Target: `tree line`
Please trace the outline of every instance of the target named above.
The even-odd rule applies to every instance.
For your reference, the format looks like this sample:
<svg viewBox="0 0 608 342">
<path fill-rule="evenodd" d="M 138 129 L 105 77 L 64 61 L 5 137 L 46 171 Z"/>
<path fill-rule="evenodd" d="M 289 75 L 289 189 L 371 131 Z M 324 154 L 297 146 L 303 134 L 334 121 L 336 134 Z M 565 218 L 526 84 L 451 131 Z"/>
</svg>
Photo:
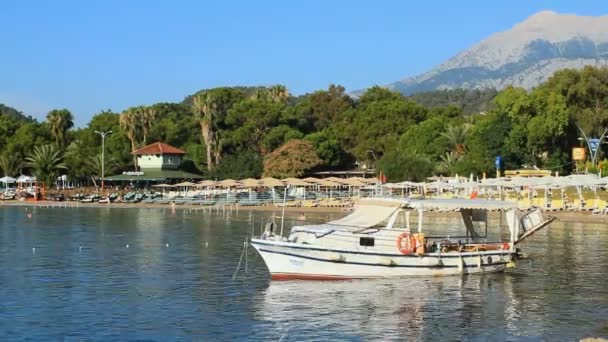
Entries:
<svg viewBox="0 0 608 342">
<path fill-rule="evenodd" d="M 494 158 L 501 155 L 508 170 L 529 164 L 566 174 L 578 167 L 594 172 L 608 169 L 601 146 L 599 165 L 575 165 L 571 160 L 571 148 L 580 145 L 581 131 L 590 137 L 598 137 L 608 125 L 608 69 L 587 67 L 581 70 L 566 69 L 557 72 L 546 82 L 531 91 L 510 87 L 500 91 L 440 91 L 411 97 L 380 87 L 372 87 L 356 98 L 349 96 L 341 85 L 331 85 L 326 89 L 295 97 L 282 85 L 267 87 L 223 87 L 203 90 L 187 97 L 180 103 L 160 103 L 129 108 L 118 114 L 109 110 L 95 114 L 85 128 L 73 128 L 73 114 L 66 109 L 51 110 L 42 122 L 16 114 L 14 110 L 3 105 L 0 114 L 0 169 L 4 175 L 15 176 L 21 173 L 31 173 L 50 183 L 58 174 L 66 174 L 72 178 L 94 182 L 101 173 L 101 136 L 95 132 L 113 131 L 105 140 L 105 169 L 107 175 L 136 168 L 136 164 L 131 151 L 155 141 L 161 141 L 186 150 L 188 159 L 183 163 L 183 170 L 200 173 L 209 178 L 239 178 L 267 176 L 283 177 L 300 176 L 312 171 L 372 168 L 383 171 L 390 181 L 421 180 L 431 175 L 469 175 L 495 172 Z"/>
</svg>

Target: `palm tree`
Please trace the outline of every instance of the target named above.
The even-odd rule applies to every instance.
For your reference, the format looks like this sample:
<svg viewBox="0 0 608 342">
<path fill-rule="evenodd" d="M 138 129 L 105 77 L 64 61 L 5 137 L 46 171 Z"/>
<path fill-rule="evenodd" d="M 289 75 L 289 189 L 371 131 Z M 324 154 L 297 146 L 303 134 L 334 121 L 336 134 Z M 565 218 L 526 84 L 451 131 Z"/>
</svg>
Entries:
<svg viewBox="0 0 608 342">
<path fill-rule="evenodd" d="M 290 94 L 286 87 L 283 85 L 275 85 L 271 87 L 267 90 L 268 97 L 269 97 L 272 101 L 280 103 L 286 103 L 288 98 L 289 98 Z"/>
<path fill-rule="evenodd" d="M 67 131 L 74 126 L 73 120 L 74 120 L 72 113 L 66 109 L 59 110 L 54 110 L 50 111 L 47 115 L 47 122 L 49 126 L 51 133 L 55 139 L 56 144 L 62 147 L 66 145 L 67 141 Z"/>
<path fill-rule="evenodd" d="M 0 168 L 3 172 L 4 176 L 8 176 L 10 177 L 15 176 L 20 173 L 24 163 L 13 155 L 4 155 L 0 157 Z"/>
<path fill-rule="evenodd" d="M 219 156 L 217 149 L 217 144 L 216 133 L 214 129 L 214 118 L 217 114 L 218 107 L 216 98 L 211 93 L 202 93 L 193 97 L 193 110 L 196 118 L 199 122 L 203 139 L 206 146 L 206 157 L 208 170 L 212 170 L 215 166 Z"/>
<path fill-rule="evenodd" d="M 119 122 L 120 126 L 125 132 L 127 136 L 131 143 L 131 153 L 137 149 L 137 138 L 139 129 L 139 125 L 138 114 L 135 108 L 130 108 L 122 112 L 119 118 Z M 133 155 L 133 164 L 136 169 L 137 167 L 137 162 L 136 157 L 137 156 Z"/>
<path fill-rule="evenodd" d="M 147 137 L 150 130 L 156 118 L 157 110 L 152 106 L 142 106 L 138 107 L 139 115 L 139 121 L 140 121 L 143 134 L 143 145 L 147 145 Z"/>
<path fill-rule="evenodd" d="M 110 173 L 117 167 L 117 163 L 112 159 L 107 157 L 103 158 L 101 153 L 90 156 L 86 161 L 86 166 L 91 175 L 91 179 L 96 187 L 97 186 L 96 181 L 97 178 L 93 176 L 101 176 L 102 170 L 102 165 L 105 161 L 105 174 Z"/>
<path fill-rule="evenodd" d="M 447 127 L 446 131 L 441 134 L 442 136 L 446 137 L 450 145 L 453 150 L 458 156 L 462 156 L 466 151 L 465 141 L 469 130 L 470 125 L 465 125 L 455 126 L 451 125 Z"/>
<path fill-rule="evenodd" d="M 63 160 L 64 157 L 63 150 L 55 144 L 45 144 L 47 145 L 35 146 L 31 154 L 25 159 L 26 161 L 25 166 L 33 169 L 38 180 L 44 181 L 47 187 L 51 185 L 57 177 L 60 170 L 68 169 Z"/>
<path fill-rule="evenodd" d="M 447 175 L 451 175 L 455 173 L 455 169 L 456 163 L 460 160 L 461 156 L 454 152 L 446 152 L 445 155 L 441 156 L 439 162 L 436 167 L 436 172 Z"/>
</svg>

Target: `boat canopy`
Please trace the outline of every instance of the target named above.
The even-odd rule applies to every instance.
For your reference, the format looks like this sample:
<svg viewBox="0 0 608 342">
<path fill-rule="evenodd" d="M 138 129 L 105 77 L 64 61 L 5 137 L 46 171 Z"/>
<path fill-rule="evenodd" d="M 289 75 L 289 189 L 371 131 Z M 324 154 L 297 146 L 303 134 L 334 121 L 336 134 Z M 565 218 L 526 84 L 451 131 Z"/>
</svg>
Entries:
<svg viewBox="0 0 608 342">
<path fill-rule="evenodd" d="M 406 202 L 398 200 L 380 199 L 366 199 L 358 202 L 353 213 L 341 219 L 328 222 L 329 225 L 344 226 L 362 228 L 369 228 L 375 226 L 389 218 L 396 210 L 406 204 Z"/>
<path fill-rule="evenodd" d="M 503 210 L 516 209 L 518 204 L 510 202 L 494 200 L 472 199 L 431 199 L 429 200 L 412 200 L 407 202 L 406 206 L 413 209 L 432 210 L 438 210 L 453 211 L 461 209 L 472 209 L 495 210 Z"/>
</svg>

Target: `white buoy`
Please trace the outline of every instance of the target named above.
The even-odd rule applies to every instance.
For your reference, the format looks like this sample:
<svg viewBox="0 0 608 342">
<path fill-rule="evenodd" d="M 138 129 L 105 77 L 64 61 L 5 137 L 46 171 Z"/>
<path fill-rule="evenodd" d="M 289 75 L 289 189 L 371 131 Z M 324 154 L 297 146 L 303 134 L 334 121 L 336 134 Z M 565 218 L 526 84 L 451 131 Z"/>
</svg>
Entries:
<svg viewBox="0 0 608 342">
<path fill-rule="evenodd" d="M 79 251 L 81 254 L 83 247 L 83 246 L 79 246 Z"/>
<path fill-rule="evenodd" d="M 32 249 L 32 253 L 35 254 L 36 253 L 36 249 L 34 246 Z"/>
<path fill-rule="evenodd" d="M 126 244 L 126 248 L 129 248 L 129 244 Z"/>
<path fill-rule="evenodd" d="M 205 242 L 205 247 L 208 247 L 208 242 Z"/>
<path fill-rule="evenodd" d="M 169 243 L 166 243 L 165 246 L 168 247 L 169 247 Z"/>
</svg>

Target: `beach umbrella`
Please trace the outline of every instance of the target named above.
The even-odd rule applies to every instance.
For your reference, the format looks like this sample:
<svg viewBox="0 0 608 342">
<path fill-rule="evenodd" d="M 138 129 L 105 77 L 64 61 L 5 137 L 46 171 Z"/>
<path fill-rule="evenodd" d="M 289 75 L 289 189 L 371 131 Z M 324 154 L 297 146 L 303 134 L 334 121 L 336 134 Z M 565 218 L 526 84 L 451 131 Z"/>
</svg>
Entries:
<svg viewBox="0 0 608 342">
<path fill-rule="evenodd" d="M 217 186 L 230 188 L 231 187 L 235 187 L 241 184 L 235 180 L 231 179 L 226 179 L 216 183 Z"/>
<path fill-rule="evenodd" d="M 286 178 L 281 180 L 284 184 L 292 186 L 301 187 L 311 186 L 311 184 L 301 179 L 295 178 Z"/>
<path fill-rule="evenodd" d="M 358 187 L 364 186 L 368 184 L 359 179 L 353 178 L 347 178 L 343 180 L 344 184 L 351 186 Z"/>
<path fill-rule="evenodd" d="M 31 183 L 36 181 L 36 178 L 31 176 L 23 175 L 22 175 L 18 177 L 16 181 L 18 183 Z"/>
<path fill-rule="evenodd" d="M 317 183 L 321 180 L 319 178 L 311 177 L 306 177 L 308 178 L 304 178 L 303 181 L 310 183 L 319 184 Z"/>
<path fill-rule="evenodd" d="M 261 186 L 267 187 L 270 188 L 273 195 L 272 197 L 274 203 L 275 195 L 275 187 L 280 186 L 285 186 L 285 184 L 278 179 L 270 177 L 266 177 L 261 180 Z"/>
<path fill-rule="evenodd" d="M 332 177 L 327 177 L 329 178 L 324 178 L 324 180 L 333 182 L 337 183 L 341 185 L 347 185 L 344 178 Z"/>
<path fill-rule="evenodd" d="M 216 186 L 217 182 L 212 180 L 204 180 L 197 183 L 197 187 L 205 187 Z"/>
<path fill-rule="evenodd" d="M 10 183 L 14 183 L 18 180 L 17 179 L 7 176 L 0 178 L 0 182 L 7 183 L 7 184 Z"/>
<path fill-rule="evenodd" d="M 159 184 L 152 185 L 152 187 L 161 188 L 162 188 L 162 189 L 163 197 L 165 193 L 165 189 L 172 187 L 172 185 L 163 183 Z"/>
<path fill-rule="evenodd" d="M 261 180 L 261 186 L 270 187 L 285 186 L 285 185 L 281 180 L 274 178 L 270 177 L 266 177 Z"/>
<path fill-rule="evenodd" d="M 238 181 L 242 187 L 249 188 L 255 188 L 261 185 L 261 181 L 257 179 L 249 178 L 246 179 Z"/>
<path fill-rule="evenodd" d="M 248 178 L 239 181 L 241 187 L 248 188 L 248 193 L 250 201 L 252 198 L 252 188 L 256 188 L 260 186 L 261 181 L 257 179 L 252 178 Z"/>
<path fill-rule="evenodd" d="M 192 182 L 185 181 L 185 182 L 178 183 L 172 186 L 175 187 L 192 187 L 197 186 L 197 184 Z"/>
</svg>

